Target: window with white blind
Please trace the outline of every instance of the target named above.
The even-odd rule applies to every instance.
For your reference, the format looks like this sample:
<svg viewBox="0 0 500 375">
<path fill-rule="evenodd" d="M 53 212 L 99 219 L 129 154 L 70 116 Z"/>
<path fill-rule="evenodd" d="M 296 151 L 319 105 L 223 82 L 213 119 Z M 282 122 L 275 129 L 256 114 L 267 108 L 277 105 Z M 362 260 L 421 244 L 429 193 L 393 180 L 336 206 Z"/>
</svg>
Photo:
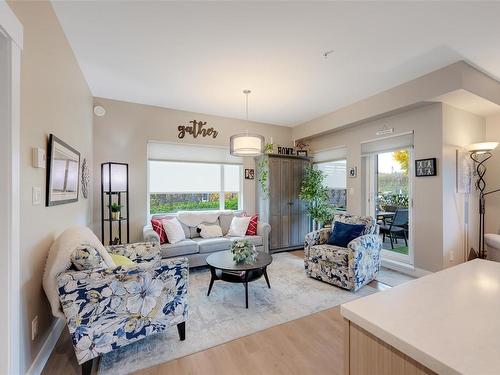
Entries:
<svg viewBox="0 0 500 375">
<path fill-rule="evenodd" d="M 240 209 L 242 200 L 241 187 L 242 166 L 237 164 L 208 163 L 154 160 L 148 160 L 149 172 L 149 214 L 170 213 L 187 210 L 235 210 Z"/>
<path fill-rule="evenodd" d="M 339 160 L 315 163 L 315 167 L 322 171 L 325 176 L 325 184 L 329 191 L 329 199 L 330 203 L 335 209 L 344 210 L 347 208 L 347 191 L 346 187 L 347 181 L 347 161 L 345 160 Z"/>
</svg>

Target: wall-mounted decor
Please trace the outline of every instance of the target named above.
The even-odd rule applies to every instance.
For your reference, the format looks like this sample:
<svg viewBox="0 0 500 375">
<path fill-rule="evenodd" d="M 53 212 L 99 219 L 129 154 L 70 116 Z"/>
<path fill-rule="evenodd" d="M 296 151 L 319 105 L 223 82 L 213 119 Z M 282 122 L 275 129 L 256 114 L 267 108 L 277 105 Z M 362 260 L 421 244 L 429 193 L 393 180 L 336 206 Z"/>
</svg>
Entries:
<svg viewBox="0 0 500 375">
<path fill-rule="evenodd" d="M 426 159 L 423 159 L 415 160 L 415 173 L 416 177 L 423 177 L 436 176 L 437 174 L 436 162 L 436 158 L 430 158 Z"/>
<path fill-rule="evenodd" d="M 51 206 L 69 203 L 78 201 L 80 161 L 80 153 L 76 150 L 52 134 L 50 134 L 48 147 L 46 199 L 46 206 Z"/>
<path fill-rule="evenodd" d="M 255 172 L 254 169 L 245 169 L 245 179 L 252 180 L 254 180 L 255 176 Z"/>
<path fill-rule="evenodd" d="M 82 194 L 85 199 L 89 198 L 88 197 L 88 188 L 90 179 L 90 175 L 88 166 L 86 158 L 84 158 L 82 163 L 81 174 Z"/>
<path fill-rule="evenodd" d="M 177 138 L 183 139 L 187 133 L 193 136 L 193 138 L 197 138 L 198 136 L 207 137 L 211 137 L 215 139 L 218 135 L 218 131 L 217 131 L 212 127 L 205 127 L 207 123 L 206 121 L 201 121 L 193 120 L 188 123 L 192 125 L 179 125 L 178 128 L 179 133 Z"/>
<path fill-rule="evenodd" d="M 306 157 L 308 156 L 308 151 L 306 150 L 297 150 L 296 152 L 297 156 Z"/>
<path fill-rule="evenodd" d="M 357 167 L 352 167 L 350 168 L 349 169 L 349 176 L 350 178 L 354 178 L 357 177 Z"/>
</svg>

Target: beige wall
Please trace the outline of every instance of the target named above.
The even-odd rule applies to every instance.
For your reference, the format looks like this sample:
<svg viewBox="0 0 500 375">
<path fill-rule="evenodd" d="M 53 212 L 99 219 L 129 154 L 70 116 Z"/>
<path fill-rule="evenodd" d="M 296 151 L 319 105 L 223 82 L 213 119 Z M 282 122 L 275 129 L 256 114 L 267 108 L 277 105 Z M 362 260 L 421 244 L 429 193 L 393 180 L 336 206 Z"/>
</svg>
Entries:
<svg viewBox="0 0 500 375">
<path fill-rule="evenodd" d="M 94 181 L 94 228 L 100 237 L 100 164 L 107 161 L 124 162 L 129 164 L 130 196 L 130 229 L 131 241 L 139 241 L 142 237 L 142 229 L 147 220 L 147 141 L 158 141 L 205 145 L 226 146 L 229 153 L 229 137 L 234 134 L 249 131 L 264 135 L 268 141 L 272 136 L 275 144 L 291 145 L 291 128 L 251 122 L 234 119 L 131 103 L 99 98 L 95 98 L 95 104 L 99 104 L 105 107 L 107 114 L 103 117 L 94 117 L 94 168 L 96 175 Z M 207 125 L 215 127 L 219 132 L 217 138 L 201 137 L 195 139 L 187 134 L 184 139 L 179 139 L 177 129 L 178 125 L 186 125 L 192 120 L 198 120 L 207 121 Z M 244 209 L 250 212 L 255 211 L 255 181 L 246 180 L 243 185 Z M 254 168 L 253 159 L 245 158 L 245 168 Z"/>
<path fill-rule="evenodd" d="M 482 141 L 485 136 L 485 118 L 444 104 L 443 109 L 443 156 L 442 167 L 443 189 L 443 266 L 446 267 L 458 264 L 465 260 L 466 249 L 473 247 L 477 249 L 478 233 L 478 194 L 474 188 L 469 195 L 457 193 L 456 184 L 456 149 L 462 150 L 469 144 Z"/>
<path fill-rule="evenodd" d="M 425 270 L 436 271 L 462 262 L 465 245 L 465 229 L 466 195 L 456 193 L 456 149 L 485 138 L 485 119 L 445 104 L 435 103 L 372 121 L 342 129 L 329 134 L 311 138 L 309 142 L 313 151 L 342 146 L 346 146 L 348 167 L 358 167 L 358 177 L 347 179 L 348 199 L 348 211 L 354 214 L 362 214 L 364 195 L 362 183 L 363 166 L 361 160 L 361 142 L 378 138 L 374 133 L 383 127 L 394 128 L 394 134 L 414 131 L 414 159 L 437 157 L 438 174 L 436 177 L 414 178 L 413 189 L 414 267 Z M 473 192 L 470 198 L 469 217 L 469 244 L 477 242 L 477 233 L 474 229 L 477 224 L 477 195 Z M 314 130 L 315 124 L 309 123 Z"/>
<path fill-rule="evenodd" d="M 22 311 L 20 339 L 22 347 L 21 366 L 23 373 L 29 368 L 45 340 L 54 320 L 50 312 L 49 306 L 41 285 L 42 275 L 48 250 L 55 237 L 66 228 L 73 225 L 88 225 L 91 220 L 91 201 L 82 198 L 76 203 L 46 208 L 44 204 L 34 207 L 31 202 L 32 186 L 40 186 L 45 197 L 46 169 L 33 169 L 31 161 L 31 147 L 46 148 L 48 134 L 53 133 L 81 152 L 82 158 L 87 158 L 92 166 L 92 97 L 75 58 L 49 2 L 10 2 L 9 4 L 24 27 L 24 49 L 22 53 L 21 80 L 21 262 Z M 31 322 L 36 314 L 39 318 L 39 335 L 33 342 L 31 339 Z"/>
<path fill-rule="evenodd" d="M 442 268 L 442 254 L 438 250 L 442 248 L 443 233 L 442 228 L 442 175 L 441 167 L 442 151 L 442 135 L 441 131 L 442 111 L 442 104 L 431 104 L 426 106 L 395 115 L 340 130 L 334 133 L 311 139 L 310 143 L 313 150 L 319 150 L 344 145 L 347 149 L 347 167 L 358 167 L 358 177 L 347 179 L 348 197 L 348 212 L 355 214 L 362 214 L 362 185 L 361 142 L 377 138 L 375 132 L 385 126 L 395 129 L 394 134 L 414 131 L 414 159 L 434 157 L 438 158 L 438 177 L 415 178 L 413 195 L 414 201 L 414 267 L 430 271 L 436 271 Z"/>
<path fill-rule="evenodd" d="M 486 233 L 500 233 L 500 192 L 487 196 L 486 201 Z M 492 190 L 500 188 L 500 146 L 497 149 L 493 151 L 493 156 L 487 163 L 487 170 L 486 174 L 487 190 Z M 486 118 L 486 140 L 488 140 L 500 142 L 500 114 Z"/>
</svg>

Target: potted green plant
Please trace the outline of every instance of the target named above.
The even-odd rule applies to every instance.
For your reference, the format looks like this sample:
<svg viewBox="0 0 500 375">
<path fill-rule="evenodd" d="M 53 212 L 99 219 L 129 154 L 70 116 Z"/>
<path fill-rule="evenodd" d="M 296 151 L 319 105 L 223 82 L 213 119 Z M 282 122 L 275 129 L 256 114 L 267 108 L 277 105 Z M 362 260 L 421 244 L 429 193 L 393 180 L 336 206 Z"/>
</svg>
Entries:
<svg viewBox="0 0 500 375">
<path fill-rule="evenodd" d="M 325 177 L 322 171 L 317 169 L 312 166 L 308 166 L 305 171 L 300 191 L 299 198 L 306 202 L 306 209 L 308 213 L 313 220 L 313 224 L 314 228 L 320 228 L 332 218 L 332 211 L 330 206 L 328 203 L 328 189 L 324 184 Z"/>
<path fill-rule="evenodd" d="M 110 207 L 111 208 L 112 220 L 120 220 L 121 208 L 124 206 L 117 203 L 112 203 Z"/>
<path fill-rule="evenodd" d="M 257 252 L 254 245 L 250 241 L 246 240 L 235 240 L 230 246 L 230 250 L 233 255 L 233 259 L 237 264 L 246 263 L 250 263 L 254 262 L 257 256 Z"/>
</svg>

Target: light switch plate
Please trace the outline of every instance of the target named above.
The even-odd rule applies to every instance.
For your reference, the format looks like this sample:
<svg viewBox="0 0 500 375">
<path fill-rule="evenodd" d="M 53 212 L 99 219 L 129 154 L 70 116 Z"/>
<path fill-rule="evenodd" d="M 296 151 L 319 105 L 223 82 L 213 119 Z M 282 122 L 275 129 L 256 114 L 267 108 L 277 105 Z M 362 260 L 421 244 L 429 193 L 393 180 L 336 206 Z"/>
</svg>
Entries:
<svg viewBox="0 0 500 375">
<path fill-rule="evenodd" d="M 41 191 L 41 187 L 33 187 L 32 190 L 32 204 L 35 205 L 40 205 L 41 203 L 41 197 L 42 193 Z"/>
<path fill-rule="evenodd" d="M 42 168 L 42 169 L 46 168 L 46 153 L 44 149 L 40 148 L 33 148 L 32 151 L 32 159 L 33 167 L 36 168 Z"/>
</svg>

